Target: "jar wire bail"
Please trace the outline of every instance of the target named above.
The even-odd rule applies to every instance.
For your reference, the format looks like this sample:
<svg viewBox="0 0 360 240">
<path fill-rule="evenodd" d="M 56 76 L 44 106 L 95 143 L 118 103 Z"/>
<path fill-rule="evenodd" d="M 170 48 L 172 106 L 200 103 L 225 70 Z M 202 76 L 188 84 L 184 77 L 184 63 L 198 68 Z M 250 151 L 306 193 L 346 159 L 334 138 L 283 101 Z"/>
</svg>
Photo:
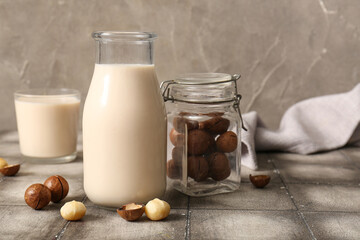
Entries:
<svg viewBox="0 0 360 240">
<path fill-rule="evenodd" d="M 161 82 L 160 86 L 161 92 L 162 90 L 162 95 L 164 102 L 170 101 L 175 102 L 183 102 L 192 104 L 196 103 L 197 104 L 211 104 L 218 103 L 218 104 L 230 102 L 234 102 L 233 106 L 235 110 L 239 113 L 239 116 L 241 121 L 242 129 L 247 132 L 247 128 L 245 127 L 240 108 L 240 101 L 242 97 L 238 92 L 237 84 L 237 80 L 240 79 L 241 75 L 239 74 L 235 74 L 233 75 L 232 75 L 230 80 L 218 82 L 204 83 L 189 84 L 185 83 L 179 83 L 174 80 L 166 80 Z M 196 102 L 183 100 L 174 98 L 170 93 L 171 85 L 181 84 L 182 85 L 203 85 L 222 84 L 227 82 L 234 82 L 235 90 L 235 94 L 233 99 L 232 100 L 220 101 L 198 101 Z"/>
</svg>

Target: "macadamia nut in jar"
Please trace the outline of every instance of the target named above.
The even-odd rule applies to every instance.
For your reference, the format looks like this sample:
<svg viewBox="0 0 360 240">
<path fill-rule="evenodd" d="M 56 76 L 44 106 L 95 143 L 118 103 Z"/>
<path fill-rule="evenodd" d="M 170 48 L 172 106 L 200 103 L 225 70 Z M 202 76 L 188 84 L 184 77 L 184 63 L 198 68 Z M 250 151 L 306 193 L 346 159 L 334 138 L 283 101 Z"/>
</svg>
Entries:
<svg viewBox="0 0 360 240">
<path fill-rule="evenodd" d="M 236 83 L 240 76 L 218 73 L 197 73 L 195 74 L 184 74 L 171 81 L 162 82 L 162 90 L 164 99 L 167 103 L 168 115 L 168 149 L 167 172 L 168 180 L 174 188 L 190 196 L 203 196 L 234 191 L 240 187 L 241 143 L 241 128 L 243 127 L 239 105 L 240 97 L 237 91 Z"/>
</svg>

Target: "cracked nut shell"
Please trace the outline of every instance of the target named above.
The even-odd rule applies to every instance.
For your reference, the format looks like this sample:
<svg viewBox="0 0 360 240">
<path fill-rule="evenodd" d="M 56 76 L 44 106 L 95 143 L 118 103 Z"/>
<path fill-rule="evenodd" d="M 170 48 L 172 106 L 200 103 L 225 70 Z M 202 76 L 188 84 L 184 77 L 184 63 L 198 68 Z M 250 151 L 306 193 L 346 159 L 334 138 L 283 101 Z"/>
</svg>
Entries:
<svg viewBox="0 0 360 240">
<path fill-rule="evenodd" d="M 25 192 L 24 198 L 26 203 L 32 208 L 36 210 L 38 210 L 48 205 L 51 199 L 51 192 L 47 187 L 42 184 L 33 184 L 27 188 Z"/>
<path fill-rule="evenodd" d="M 145 211 L 145 205 L 141 204 L 129 203 L 130 204 L 123 205 L 121 208 L 117 209 L 117 213 L 124 219 L 128 221 L 135 221 L 139 219 L 143 214 Z"/>
<path fill-rule="evenodd" d="M 8 176 L 12 176 L 16 175 L 20 168 L 20 164 L 17 164 L 13 165 L 8 165 L 0 169 L 0 171 L 3 175 Z"/>
<path fill-rule="evenodd" d="M 270 181 L 271 177 L 267 175 L 260 175 L 252 176 L 250 173 L 249 178 L 250 180 L 255 187 L 260 188 L 264 188 Z"/>
<path fill-rule="evenodd" d="M 230 121 L 227 119 L 219 116 L 215 116 L 215 117 L 199 123 L 199 129 L 203 129 L 213 134 L 221 134 L 227 131 L 228 128 L 230 124 Z"/>
<path fill-rule="evenodd" d="M 228 159 L 224 153 L 218 152 L 214 152 L 216 153 L 210 154 L 208 158 L 210 173 L 211 178 L 212 178 L 216 181 L 221 181 L 225 179 L 230 176 L 231 171 L 230 167 L 230 163 Z"/>
<path fill-rule="evenodd" d="M 208 163 L 204 157 L 200 156 L 189 156 L 188 159 L 188 176 L 192 178 L 196 181 L 198 182 L 203 181 L 207 179 L 208 175 L 209 168 Z"/>
<path fill-rule="evenodd" d="M 44 184 L 51 192 L 51 201 L 55 203 L 59 202 L 67 196 L 69 190 L 69 186 L 68 183 L 64 177 L 58 175 L 54 175 L 45 180 Z"/>
<path fill-rule="evenodd" d="M 218 151 L 229 153 L 235 151 L 237 147 L 238 143 L 237 135 L 233 132 L 231 131 L 227 131 L 219 136 L 216 140 L 216 146 Z"/>
<path fill-rule="evenodd" d="M 189 131 L 188 136 L 188 153 L 191 155 L 201 155 L 207 153 L 215 143 L 215 141 L 213 137 L 208 133 L 205 131 L 196 129 L 194 130 Z"/>
<path fill-rule="evenodd" d="M 175 117 L 173 120 L 173 125 L 176 131 L 182 133 L 186 132 L 185 131 L 185 124 L 187 127 L 188 132 L 190 130 L 196 129 L 200 126 L 199 125 L 198 121 L 194 120 L 191 120 L 184 117 Z"/>
</svg>

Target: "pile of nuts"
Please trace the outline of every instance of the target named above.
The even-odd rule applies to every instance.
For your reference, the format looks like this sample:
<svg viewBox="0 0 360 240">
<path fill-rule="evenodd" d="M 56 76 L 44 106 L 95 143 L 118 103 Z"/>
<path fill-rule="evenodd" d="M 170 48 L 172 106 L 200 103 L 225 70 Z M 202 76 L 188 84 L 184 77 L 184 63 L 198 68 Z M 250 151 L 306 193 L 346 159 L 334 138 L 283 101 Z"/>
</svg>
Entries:
<svg viewBox="0 0 360 240">
<path fill-rule="evenodd" d="M 26 203 L 31 207 L 36 210 L 42 209 L 44 207 L 48 205 L 50 201 L 56 203 L 64 199 L 67 195 L 69 190 L 69 186 L 67 181 L 62 176 L 56 175 L 52 176 L 45 180 L 44 184 L 37 183 L 30 186 L 26 189 L 24 197 Z"/>
<path fill-rule="evenodd" d="M 55 203 L 59 202 L 66 197 L 69 191 L 69 185 L 65 178 L 58 175 L 54 175 L 45 180 L 44 184 L 37 183 L 30 186 L 26 189 L 24 197 L 25 201 L 27 205 L 36 210 L 41 209 L 48 205 L 51 201 Z M 75 221 L 80 219 L 84 216 L 86 212 L 86 208 L 83 203 L 75 201 L 71 201 L 64 204 L 60 211 L 61 216 L 66 220 Z"/>
<path fill-rule="evenodd" d="M 167 176 L 172 179 L 180 179 L 182 163 L 185 143 L 187 139 L 187 167 L 188 176 L 199 182 L 206 180 L 209 177 L 216 181 L 221 181 L 229 177 L 231 172 L 230 163 L 228 158 L 225 153 L 230 153 L 236 151 L 238 144 L 237 135 L 233 132 L 228 130 L 230 124 L 229 120 L 223 117 L 223 113 L 219 112 L 213 112 L 215 113 L 203 114 L 211 118 L 210 119 L 200 122 L 187 118 L 185 112 L 180 116 L 173 119 L 173 128 L 170 132 L 170 140 L 174 146 L 172 153 L 172 159 L 167 162 Z"/>
<path fill-rule="evenodd" d="M 136 221 L 143 215 L 144 211 L 146 215 L 150 220 L 154 221 L 158 221 L 164 219 L 169 215 L 170 211 L 170 205 L 165 201 L 155 198 L 147 203 L 146 206 L 142 204 L 130 203 L 122 206 L 121 208 L 117 209 L 117 213 L 124 219 L 128 221 Z"/>
</svg>

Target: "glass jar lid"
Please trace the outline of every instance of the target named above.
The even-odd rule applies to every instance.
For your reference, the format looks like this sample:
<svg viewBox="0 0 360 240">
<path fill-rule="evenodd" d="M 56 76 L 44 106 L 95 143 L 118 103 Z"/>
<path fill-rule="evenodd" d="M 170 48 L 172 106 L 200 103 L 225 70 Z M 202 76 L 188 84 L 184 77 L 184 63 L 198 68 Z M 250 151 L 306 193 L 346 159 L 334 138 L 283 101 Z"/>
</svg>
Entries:
<svg viewBox="0 0 360 240">
<path fill-rule="evenodd" d="M 227 82 L 233 78 L 230 74 L 220 73 L 188 73 L 186 74 L 182 74 L 177 77 L 176 76 L 175 82 L 179 83 L 180 84 L 195 85 L 199 85 L 216 83 Z"/>
<path fill-rule="evenodd" d="M 167 81 L 162 82 L 161 87 L 162 89 L 164 86 L 163 92 L 163 96 L 165 101 L 169 100 L 174 101 L 192 103 L 204 104 L 209 103 L 222 103 L 231 102 L 235 100 L 238 96 L 237 91 L 236 81 L 240 78 L 240 75 L 236 75 L 232 76 L 230 74 L 220 73 L 188 73 L 180 75 L 173 80 Z"/>
<path fill-rule="evenodd" d="M 237 81 L 241 76 L 237 74 L 233 75 L 221 73 L 187 73 L 179 76 L 174 80 L 163 81 L 160 86 L 164 101 L 180 102 L 194 104 L 215 104 L 232 103 L 234 108 L 238 111 L 242 124 L 242 128 L 246 130 L 243 123 L 239 105 L 241 97 L 237 89 Z"/>
</svg>

